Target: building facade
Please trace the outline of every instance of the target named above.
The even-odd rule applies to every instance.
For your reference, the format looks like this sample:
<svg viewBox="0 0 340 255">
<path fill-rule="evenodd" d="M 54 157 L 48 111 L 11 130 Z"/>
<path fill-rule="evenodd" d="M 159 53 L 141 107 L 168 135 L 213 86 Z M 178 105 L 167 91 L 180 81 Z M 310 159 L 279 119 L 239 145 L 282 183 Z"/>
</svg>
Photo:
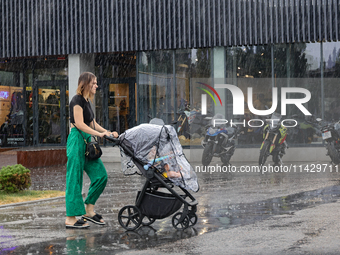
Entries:
<svg viewBox="0 0 340 255">
<path fill-rule="evenodd" d="M 293 146 L 318 146 L 323 144 L 313 120 L 317 117 L 328 121 L 340 119 L 339 87 L 340 65 L 340 3 L 335 0 L 172 0 L 104 0 L 98 1 L 80 0 L 76 1 L 62 0 L 19 1 L 0 0 L 0 146 L 38 146 L 65 145 L 69 131 L 68 104 L 76 90 L 78 77 L 84 71 L 92 71 L 98 78 L 99 89 L 94 102 L 96 120 L 106 128 L 120 132 L 156 117 L 161 118 L 168 124 L 175 123 L 183 145 L 199 145 L 208 119 L 218 113 L 223 114 L 228 121 L 238 122 L 242 130 L 238 143 L 246 147 L 258 146 L 262 138 L 262 126 L 249 120 L 265 120 L 268 116 L 258 116 L 248 109 L 251 103 L 258 110 L 272 109 L 274 88 L 278 90 L 276 111 L 281 112 L 281 89 L 287 87 L 306 88 L 311 94 L 311 99 L 303 105 L 313 116 L 306 116 L 296 105 L 287 105 L 285 119 L 295 119 L 299 125 L 291 130 L 299 136 L 288 136 L 288 142 Z M 226 89 L 212 89 L 217 84 L 231 84 L 240 88 L 244 96 L 244 115 L 233 115 L 233 95 Z M 202 94 L 207 94 L 206 106 L 202 107 Z M 288 98 L 300 98 L 302 94 L 290 93 Z"/>
</svg>

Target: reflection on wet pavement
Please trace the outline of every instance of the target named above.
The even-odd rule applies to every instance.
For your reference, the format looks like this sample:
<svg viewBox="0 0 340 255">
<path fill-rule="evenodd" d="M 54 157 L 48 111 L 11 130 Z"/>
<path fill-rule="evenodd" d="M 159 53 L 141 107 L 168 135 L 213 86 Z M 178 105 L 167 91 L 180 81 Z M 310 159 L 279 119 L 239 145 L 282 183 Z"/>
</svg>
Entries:
<svg viewBox="0 0 340 255">
<path fill-rule="evenodd" d="M 263 175 L 258 173 L 229 174 L 223 173 L 197 173 L 201 188 L 199 192 L 193 194 L 199 202 L 197 214 L 199 219 L 195 226 L 180 232 L 173 228 L 171 222 L 171 216 L 157 221 L 150 226 L 144 226 L 132 232 L 125 232 L 117 220 L 118 211 L 124 206 L 134 204 L 137 192 L 142 186 L 145 180 L 142 176 L 124 176 L 119 170 L 119 165 L 107 165 L 109 178 L 107 187 L 98 202 L 97 211 L 101 213 L 108 224 L 104 227 L 92 224 L 89 230 L 65 230 L 64 226 L 65 208 L 63 200 L 54 201 L 49 203 L 38 203 L 31 205 L 12 208 L 4 208 L 0 210 L 0 246 L 1 254 L 16 254 L 20 253 L 29 254 L 41 253 L 58 254 L 108 254 L 131 249 L 144 249 L 177 240 L 203 234 L 208 232 L 250 224 L 260 220 L 266 219 L 274 215 L 287 214 L 323 203 L 331 203 L 339 199 L 340 190 L 338 173 L 321 173 L 317 174 L 303 173 L 286 174 L 272 173 Z M 64 169 L 58 169 L 61 174 L 51 171 L 40 170 L 38 179 L 35 185 L 43 188 L 52 187 L 53 183 L 48 176 L 49 172 L 56 182 L 63 182 Z M 89 184 L 89 180 L 84 178 L 85 191 Z M 47 181 L 46 187 L 43 180 Z"/>
</svg>

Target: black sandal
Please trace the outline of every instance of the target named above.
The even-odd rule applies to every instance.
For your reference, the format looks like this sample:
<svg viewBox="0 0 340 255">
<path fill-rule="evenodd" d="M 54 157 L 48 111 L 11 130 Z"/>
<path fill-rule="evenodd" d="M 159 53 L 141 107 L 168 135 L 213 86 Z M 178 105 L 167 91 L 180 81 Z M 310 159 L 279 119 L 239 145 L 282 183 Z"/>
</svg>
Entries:
<svg viewBox="0 0 340 255">
<path fill-rule="evenodd" d="M 82 219 L 84 218 L 77 220 L 77 222 L 72 225 L 67 225 L 66 223 L 66 228 L 70 228 L 83 229 L 90 227 L 90 225 L 85 225 L 86 223 L 86 219 Z"/>
<path fill-rule="evenodd" d="M 83 219 L 87 220 L 99 225 L 103 225 L 107 224 L 104 222 L 99 221 L 104 218 L 101 215 L 97 214 L 96 214 L 92 217 L 86 216 L 82 216 Z"/>
</svg>

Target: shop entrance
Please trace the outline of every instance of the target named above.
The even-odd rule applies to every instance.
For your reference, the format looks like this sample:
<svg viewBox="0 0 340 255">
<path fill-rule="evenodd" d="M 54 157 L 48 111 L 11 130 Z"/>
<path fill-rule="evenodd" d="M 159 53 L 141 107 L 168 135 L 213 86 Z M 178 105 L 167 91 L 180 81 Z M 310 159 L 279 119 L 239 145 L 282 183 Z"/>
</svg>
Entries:
<svg viewBox="0 0 340 255">
<path fill-rule="evenodd" d="M 104 109 L 104 125 L 110 129 L 110 130 L 114 130 L 121 134 L 127 129 L 132 127 L 136 125 L 136 111 L 135 106 L 136 96 L 135 94 L 136 80 L 133 76 L 132 78 L 111 78 L 103 79 L 103 90 L 108 93 L 104 93 L 103 101 Z"/>
<path fill-rule="evenodd" d="M 66 139 L 68 131 L 67 125 L 68 121 L 68 94 L 67 88 L 68 82 L 64 80 L 56 80 L 52 81 L 35 81 L 32 92 L 30 93 L 29 106 L 33 112 L 33 114 L 27 116 L 33 116 L 28 121 L 28 135 L 32 137 L 31 142 L 32 140 L 33 145 L 66 145 Z"/>
</svg>

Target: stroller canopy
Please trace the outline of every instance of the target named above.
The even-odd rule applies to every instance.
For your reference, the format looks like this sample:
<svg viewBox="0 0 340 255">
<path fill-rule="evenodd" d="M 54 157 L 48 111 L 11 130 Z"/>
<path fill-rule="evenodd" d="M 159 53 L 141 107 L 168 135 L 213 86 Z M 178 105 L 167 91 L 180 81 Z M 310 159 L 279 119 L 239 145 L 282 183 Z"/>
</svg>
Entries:
<svg viewBox="0 0 340 255">
<path fill-rule="evenodd" d="M 155 167 L 176 185 L 185 189 L 189 189 L 195 192 L 198 192 L 199 187 L 196 174 L 183 153 L 182 147 L 177 136 L 175 129 L 169 125 L 142 124 L 127 130 L 120 136 L 121 143 L 131 151 L 121 150 L 122 162 L 122 169 L 125 175 L 129 175 L 137 173 L 140 174 L 145 175 L 150 167 Z M 138 164 L 134 161 L 138 160 Z"/>
</svg>

